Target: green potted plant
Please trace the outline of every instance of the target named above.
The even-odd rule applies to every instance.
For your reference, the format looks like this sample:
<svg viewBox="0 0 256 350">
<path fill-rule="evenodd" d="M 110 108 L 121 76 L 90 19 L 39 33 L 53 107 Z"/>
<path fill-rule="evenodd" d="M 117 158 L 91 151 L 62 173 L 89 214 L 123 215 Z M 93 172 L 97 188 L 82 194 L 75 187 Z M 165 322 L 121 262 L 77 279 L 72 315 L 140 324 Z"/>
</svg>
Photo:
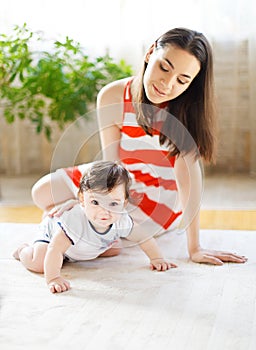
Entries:
<svg viewBox="0 0 256 350">
<path fill-rule="evenodd" d="M 42 36 L 29 30 L 25 23 L 22 27 L 16 26 L 11 35 L 0 34 L 0 93 L 1 105 L 5 119 L 9 123 L 13 123 L 17 118 L 30 120 L 35 125 L 37 133 L 44 132 L 48 140 L 51 140 L 52 126 L 55 122 L 61 128 L 81 116 L 85 116 L 90 106 L 95 103 L 97 94 L 101 88 L 109 82 L 132 75 L 132 68 L 123 60 L 117 63 L 107 54 L 96 58 L 90 58 L 80 44 L 68 37 L 62 42 L 56 40 L 48 51 L 36 51 L 31 48 L 34 41 L 44 44 Z"/>
</svg>

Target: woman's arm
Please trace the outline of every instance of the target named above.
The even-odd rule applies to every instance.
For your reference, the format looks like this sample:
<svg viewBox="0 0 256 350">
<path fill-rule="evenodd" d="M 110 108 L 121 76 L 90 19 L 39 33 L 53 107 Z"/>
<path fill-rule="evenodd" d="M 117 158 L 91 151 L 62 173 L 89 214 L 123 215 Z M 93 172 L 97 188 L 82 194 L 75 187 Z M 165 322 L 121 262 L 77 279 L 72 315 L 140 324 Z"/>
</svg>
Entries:
<svg viewBox="0 0 256 350">
<path fill-rule="evenodd" d="M 188 155 L 184 157 L 178 157 L 175 163 L 174 169 L 177 182 L 178 191 L 183 213 L 182 223 L 186 229 L 188 242 L 188 250 L 191 258 L 194 251 L 200 249 L 199 233 L 200 225 L 200 207 L 201 203 L 203 186 L 202 181 L 202 173 L 200 167 L 199 160 L 195 161 L 192 155 Z"/>
<path fill-rule="evenodd" d="M 98 95 L 97 100 L 97 115 L 100 138 L 102 151 L 102 155 L 104 160 L 118 160 L 119 158 L 120 129 L 122 127 L 123 113 L 123 98 L 125 83 L 127 82 L 127 78 L 109 84 L 102 89 Z"/>
<path fill-rule="evenodd" d="M 63 256 L 67 249 L 71 246 L 71 242 L 64 232 L 60 228 L 60 231 L 56 234 L 51 242 L 48 247 L 44 263 L 44 268 L 45 278 L 48 285 L 52 293 L 58 292 L 62 292 L 68 290 L 70 286 L 69 282 L 63 279 L 60 274 L 63 262 Z"/>
<path fill-rule="evenodd" d="M 247 258 L 232 253 L 212 250 L 201 249 L 199 236 L 200 228 L 200 210 L 203 188 L 203 179 L 199 161 L 195 161 L 192 155 L 188 155 L 186 156 L 177 158 L 174 169 L 176 177 L 179 195 L 183 212 L 183 223 L 186 229 L 188 249 L 190 257 L 194 262 L 199 262 L 208 263 L 216 265 L 221 265 L 225 262 L 232 262 L 243 263 L 247 261 Z"/>
<path fill-rule="evenodd" d="M 123 100 L 124 86 L 128 79 L 122 79 L 107 85 L 99 92 L 97 100 L 97 114 L 98 124 L 102 148 L 103 159 L 108 160 L 119 159 L 120 128 L 122 124 L 123 110 Z M 46 212 L 48 212 L 57 205 L 65 202 L 71 199 L 76 199 L 72 191 L 71 191 L 62 177 L 58 172 L 53 172 L 55 173 L 47 174 L 35 183 L 32 189 L 32 197 L 35 204 L 40 208 Z M 61 210 L 56 212 L 58 217 L 61 212 Z"/>
</svg>

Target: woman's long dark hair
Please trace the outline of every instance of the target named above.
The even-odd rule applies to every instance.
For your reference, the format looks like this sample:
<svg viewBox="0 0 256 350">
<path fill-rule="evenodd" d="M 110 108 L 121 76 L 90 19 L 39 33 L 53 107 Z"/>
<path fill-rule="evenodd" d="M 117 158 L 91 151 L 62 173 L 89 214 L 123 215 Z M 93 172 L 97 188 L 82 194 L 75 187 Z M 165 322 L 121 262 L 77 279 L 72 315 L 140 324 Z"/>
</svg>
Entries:
<svg viewBox="0 0 256 350">
<path fill-rule="evenodd" d="M 211 47 L 208 41 L 203 34 L 195 31 L 184 28 L 175 28 L 162 35 L 156 42 L 155 49 L 163 48 L 167 45 L 172 45 L 178 48 L 182 49 L 191 54 L 200 62 L 200 70 L 187 89 L 180 95 L 174 99 L 168 102 L 167 112 L 173 116 L 170 118 L 166 116 L 160 133 L 159 140 L 161 145 L 166 144 L 169 148 L 170 156 L 176 156 L 180 154 L 185 154 L 196 151 L 194 146 L 198 147 L 200 156 L 207 161 L 215 161 L 216 151 L 216 118 L 213 73 L 213 57 Z M 151 103 L 146 96 L 143 84 L 143 77 L 148 64 L 144 62 L 141 72 L 135 80 L 132 89 L 132 94 L 137 116 L 137 121 L 148 135 L 152 135 L 154 127 L 154 116 L 156 107 L 153 108 Z M 181 122 L 186 128 L 177 127 Z M 190 134 L 190 139 L 186 136 Z"/>
</svg>

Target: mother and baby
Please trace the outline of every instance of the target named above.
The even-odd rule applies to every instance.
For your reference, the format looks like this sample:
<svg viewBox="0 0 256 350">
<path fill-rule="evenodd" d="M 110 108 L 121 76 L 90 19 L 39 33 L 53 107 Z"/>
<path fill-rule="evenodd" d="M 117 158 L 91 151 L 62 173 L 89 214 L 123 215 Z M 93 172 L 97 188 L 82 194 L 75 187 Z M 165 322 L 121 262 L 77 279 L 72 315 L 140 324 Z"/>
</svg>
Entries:
<svg viewBox="0 0 256 350">
<path fill-rule="evenodd" d="M 103 160 L 58 170 L 41 178 L 33 187 L 32 196 L 35 204 L 47 213 L 39 227 L 38 235 L 33 245 L 23 244 L 16 249 L 14 256 L 29 270 L 45 274 L 47 284 L 52 294 L 69 290 L 71 284 L 60 275 L 62 264 L 65 259 L 72 261 L 93 259 L 99 256 L 111 256 L 119 254 L 121 247 L 120 238 L 126 239 L 139 245 L 149 258 L 152 270 L 164 271 L 177 266 L 164 257 L 154 237 L 182 226 L 187 234 L 187 243 L 190 259 L 195 262 L 221 265 L 225 262 L 244 263 L 248 258 L 232 253 L 201 248 L 199 236 L 200 224 L 199 220 L 202 189 L 202 176 L 200 160 L 214 162 L 216 154 L 216 118 L 214 104 L 213 71 L 213 59 L 211 46 L 203 34 L 186 28 L 175 28 L 163 34 L 150 47 L 145 54 L 141 70 L 136 76 L 112 82 L 101 90 L 97 99 L 97 113 Z"/>
</svg>

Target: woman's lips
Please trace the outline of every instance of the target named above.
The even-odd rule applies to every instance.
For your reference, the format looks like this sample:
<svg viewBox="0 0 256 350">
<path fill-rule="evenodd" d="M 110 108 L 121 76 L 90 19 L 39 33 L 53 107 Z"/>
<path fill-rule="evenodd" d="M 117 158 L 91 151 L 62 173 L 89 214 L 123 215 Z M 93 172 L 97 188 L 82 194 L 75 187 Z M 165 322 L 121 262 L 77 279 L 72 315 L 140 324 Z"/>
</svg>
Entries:
<svg viewBox="0 0 256 350">
<path fill-rule="evenodd" d="M 166 93 L 160 90 L 153 84 L 154 91 L 160 96 L 166 96 Z"/>
</svg>

